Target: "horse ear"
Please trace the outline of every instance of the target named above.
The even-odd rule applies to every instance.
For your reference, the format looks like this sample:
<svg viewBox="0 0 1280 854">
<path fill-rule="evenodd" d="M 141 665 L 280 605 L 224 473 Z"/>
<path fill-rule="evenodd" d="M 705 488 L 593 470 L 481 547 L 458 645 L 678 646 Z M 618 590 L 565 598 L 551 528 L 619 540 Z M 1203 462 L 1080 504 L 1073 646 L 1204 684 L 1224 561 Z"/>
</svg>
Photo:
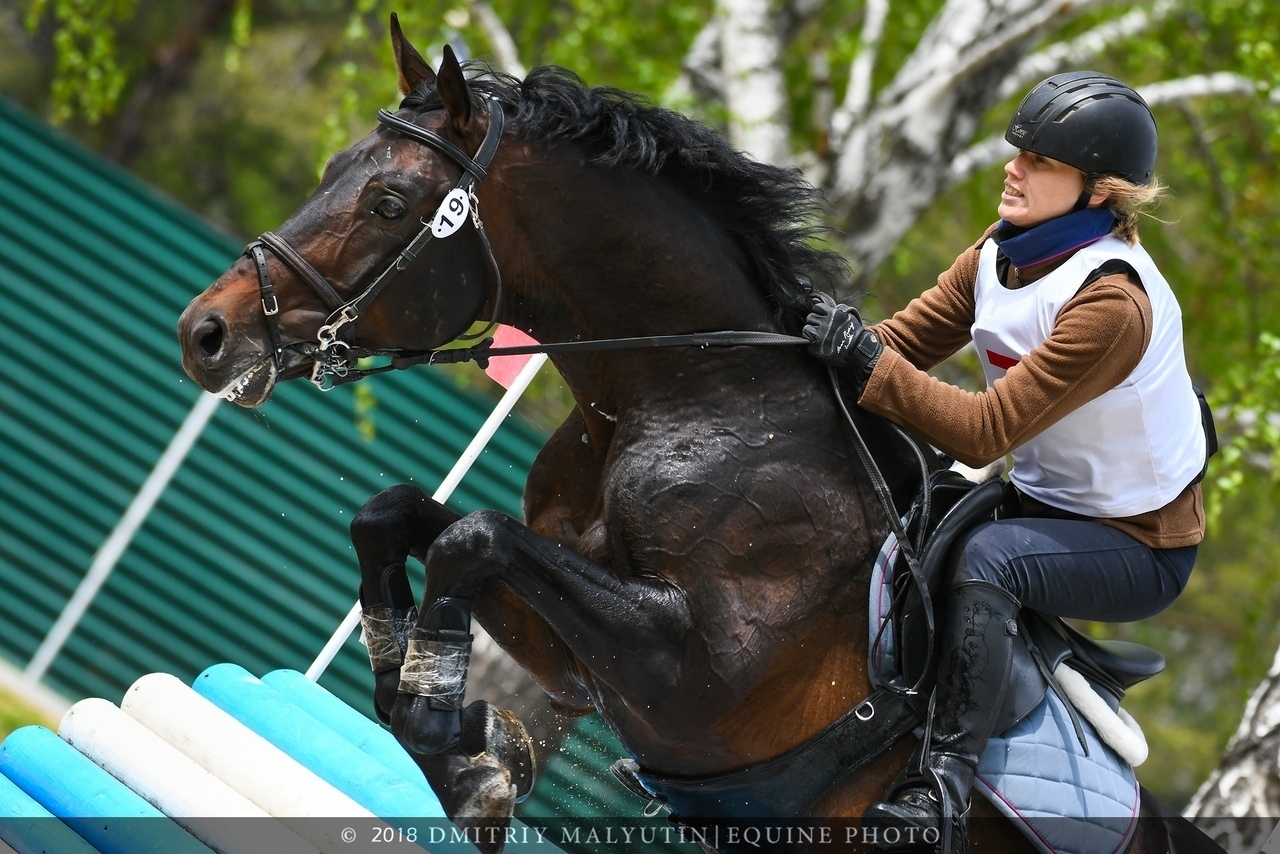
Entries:
<svg viewBox="0 0 1280 854">
<path fill-rule="evenodd" d="M 472 110 L 470 91 L 459 62 L 451 47 L 446 44 L 443 49 L 443 57 L 438 73 L 436 85 L 437 91 L 448 114 L 453 128 L 460 133 L 465 132 L 470 122 Z"/>
<path fill-rule="evenodd" d="M 407 96 L 421 85 L 434 83 L 436 76 L 430 66 L 404 36 L 398 21 L 398 16 L 393 12 L 390 16 L 390 35 L 398 71 L 398 88 L 401 96 Z"/>
</svg>

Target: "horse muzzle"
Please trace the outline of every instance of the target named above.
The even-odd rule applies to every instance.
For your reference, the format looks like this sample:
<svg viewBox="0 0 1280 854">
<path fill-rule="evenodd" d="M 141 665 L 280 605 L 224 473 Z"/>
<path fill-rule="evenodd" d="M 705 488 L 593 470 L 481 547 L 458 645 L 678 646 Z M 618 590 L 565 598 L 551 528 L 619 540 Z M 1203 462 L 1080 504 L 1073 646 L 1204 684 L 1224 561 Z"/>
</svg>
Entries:
<svg viewBox="0 0 1280 854">
<path fill-rule="evenodd" d="M 232 320 L 219 308 L 210 308 L 202 295 L 191 303 L 179 318 L 178 331 L 185 372 L 205 390 L 224 397 L 238 405 L 250 408 L 261 406 L 269 399 L 277 384 L 282 380 L 305 374 L 312 362 L 307 345 L 290 345 L 276 352 L 262 337 L 257 323 L 241 325 Z"/>
</svg>

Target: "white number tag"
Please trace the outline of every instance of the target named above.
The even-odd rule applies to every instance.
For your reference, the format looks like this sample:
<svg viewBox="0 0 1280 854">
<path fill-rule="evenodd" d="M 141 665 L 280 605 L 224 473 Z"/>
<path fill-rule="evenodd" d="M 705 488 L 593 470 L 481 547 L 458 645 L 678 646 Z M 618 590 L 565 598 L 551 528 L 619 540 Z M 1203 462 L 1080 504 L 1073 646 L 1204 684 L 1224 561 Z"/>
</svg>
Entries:
<svg viewBox="0 0 1280 854">
<path fill-rule="evenodd" d="M 467 192 L 461 188 L 455 188 L 445 198 L 434 216 L 431 227 L 433 235 L 438 238 L 448 237 L 457 231 L 465 221 L 470 211 L 470 201 Z"/>
</svg>

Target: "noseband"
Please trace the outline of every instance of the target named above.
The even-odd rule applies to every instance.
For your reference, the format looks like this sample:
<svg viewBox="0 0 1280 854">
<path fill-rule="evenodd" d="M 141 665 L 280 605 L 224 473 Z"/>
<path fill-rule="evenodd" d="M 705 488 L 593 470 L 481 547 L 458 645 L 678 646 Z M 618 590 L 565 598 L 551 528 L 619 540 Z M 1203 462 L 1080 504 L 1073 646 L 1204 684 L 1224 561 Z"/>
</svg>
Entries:
<svg viewBox="0 0 1280 854">
<path fill-rule="evenodd" d="M 461 166 L 463 172 L 432 220 L 423 220 L 423 228 L 373 281 L 352 299 L 344 300 L 337 289 L 281 236 L 267 231 L 245 248 L 244 254 L 253 260 L 259 279 L 261 304 L 271 337 L 272 357 L 278 374 L 283 367 L 284 349 L 279 324 L 279 305 L 269 273 L 266 254 L 270 251 L 317 294 L 331 312 L 325 324 L 320 327 L 315 341 L 290 346 L 292 350 L 314 360 L 311 381 L 324 391 L 332 387 L 334 379 L 346 376 L 361 355 L 386 355 L 390 351 L 361 349 L 341 337 L 342 328 L 355 322 L 399 272 L 406 270 L 435 237 L 447 235 L 462 222 L 448 219 L 447 207 L 453 199 L 462 217 L 470 215 L 484 247 L 496 290 L 493 315 L 485 331 L 464 338 L 481 336 L 495 325 L 502 294 L 501 274 L 479 215 L 475 187 L 487 174 L 487 170 L 499 146 L 506 118 L 500 101 L 489 100 L 489 126 L 474 158 L 443 136 L 380 109 L 377 117 L 381 124 L 422 143 Z"/>
</svg>

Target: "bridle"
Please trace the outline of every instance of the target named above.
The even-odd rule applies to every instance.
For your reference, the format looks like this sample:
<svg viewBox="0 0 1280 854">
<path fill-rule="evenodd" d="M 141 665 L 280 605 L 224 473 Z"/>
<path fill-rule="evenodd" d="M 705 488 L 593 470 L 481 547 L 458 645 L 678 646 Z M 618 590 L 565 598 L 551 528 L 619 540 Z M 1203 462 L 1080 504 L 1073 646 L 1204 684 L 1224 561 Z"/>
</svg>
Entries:
<svg viewBox="0 0 1280 854">
<path fill-rule="evenodd" d="M 474 158 L 436 132 L 421 127 L 382 109 L 378 113 L 379 123 L 428 146 L 464 170 L 431 220 L 422 220 L 424 226 L 400 251 L 394 260 L 352 299 L 344 300 L 336 287 L 281 236 L 269 231 L 247 245 L 243 254 L 253 259 L 259 280 L 260 300 L 271 340 L 272 357 L 277 373 L 281 372 L 286 355 L 279 326 L 279 305 L 270 276 L 266 254 L 269 250 L 316 293 L 331 313 L 317 332 L 316 340 L 289 345 L 288 350 L 315 361 L 310 380 L 325 391 L 350 374 L 362 356 L 391 355 L 402 351 L 368 350 L 342 337 L 344 327 L 354 324 L 398 274 L 409 268 L 434 239 L 454 232 L 469 215 L 483 245 L 495 292 L 492 316 L 484 331 L 460 338 L 476 338 L 485 334 L 496 325 L 502 294 L 501 274 L 480 217 L 475 188 L 484 178 L 501 141 L 506 116 L 498 99 L 488 100 L 489 125 Z"/>
</svg>

